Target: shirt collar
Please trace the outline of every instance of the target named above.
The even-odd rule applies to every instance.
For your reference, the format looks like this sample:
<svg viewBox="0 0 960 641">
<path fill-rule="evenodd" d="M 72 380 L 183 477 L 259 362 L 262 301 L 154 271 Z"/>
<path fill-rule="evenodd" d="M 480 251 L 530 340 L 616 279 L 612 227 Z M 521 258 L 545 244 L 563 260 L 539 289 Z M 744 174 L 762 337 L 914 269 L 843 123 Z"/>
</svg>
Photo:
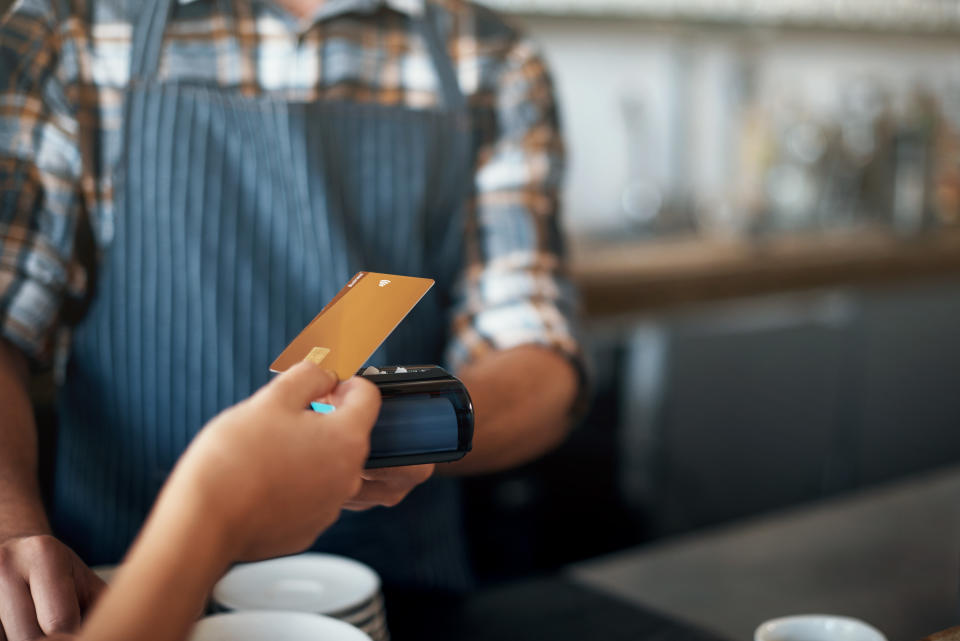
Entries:
<svg viewBox="0 0 960 641">
<path fill-rule="evenodd" d="M 424 11 L 425 0 L 327 0 L 315 19 L 323 19 L 353 11 L 369 12 L 382 5 L 387 6 L 399 12 L 415 16 L 421 15 Z M 180 5 L 192 4 L 204 0 L 177 0 Z"/>
</svg>

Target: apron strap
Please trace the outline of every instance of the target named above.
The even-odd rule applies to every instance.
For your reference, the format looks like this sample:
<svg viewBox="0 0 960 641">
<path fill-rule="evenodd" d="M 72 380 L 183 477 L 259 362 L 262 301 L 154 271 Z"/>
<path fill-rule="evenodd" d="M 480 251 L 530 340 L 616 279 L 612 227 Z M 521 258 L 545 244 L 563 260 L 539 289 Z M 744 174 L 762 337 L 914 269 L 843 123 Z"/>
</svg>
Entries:
<svg viewBox="0 0 960 641">
<path fill-rule="evenodd" d="M 174 0 L 143 0 L 141 10 L 134 28 L 131 46 L 130 73 L 131 84 L 145 81 L 155 74 L 159 61 L 159 57 L 166 25 Z"/>
<path fill-rule="evenodd" d="M 177 0 L 143 0 L 142 9 L 134 27 L 131 49 L 130 70 L 131 84 L 147 81 L 155 75 L 157 70 L 166 27 Z M 422 17 L 412 18 L 415 27 L 424 40 L 438 76 L 440 89 L 445 106 L 452 111 L 466 108 L 467 102 L 461 90 L 454 64 L 440 36 L 441 30 L 439 24 L 442 17 L 432 3 L 428 1 L 424 3 L 425 12 Z M 249 38 L 245 38 L 244 34 L 234 33 L 244 54 L 244 68 L 246 72 L 242 84 L 245 95 L 251 93 L 252 88 L 248 86 L 254 79 L 247 77 L 254 67 L 252 60 L 245 59 L 253 55 L 249 45 Z M 233 25 L 238 28 L 236 10 L 229 0 L 217 0 L 221 10 L 232 18 Z"/>
<path fill-rule="evenodd" d="M 424 4 L 425 13 L 421 18 L 412 18 L 426 44 L 438 75 L 442 95 L 446 107 L 451 110 L 461 110 L 466 108 L 467 102 L 461 89 L 453 61 L 445 45 L 440 36 L 441 30 L 439 24 L 441 16 L 431 1 L 427 0 Z"/>
<path fill-rule="evenodd" d="M 142 8 L 135 24 L 132 36 L 130 66 L 130 74 L 131 84 L 151 80 L 155 76 L 159 66 L 159 60 L 167 25 L 178 0 L 142 0 Z M 225 16 L 232 16 L 236 23 L 236 16 L 229 0 L 216 0 L 220 10 Z M 241 36 L 236 35 L 238 42 Z"/>
</svg>

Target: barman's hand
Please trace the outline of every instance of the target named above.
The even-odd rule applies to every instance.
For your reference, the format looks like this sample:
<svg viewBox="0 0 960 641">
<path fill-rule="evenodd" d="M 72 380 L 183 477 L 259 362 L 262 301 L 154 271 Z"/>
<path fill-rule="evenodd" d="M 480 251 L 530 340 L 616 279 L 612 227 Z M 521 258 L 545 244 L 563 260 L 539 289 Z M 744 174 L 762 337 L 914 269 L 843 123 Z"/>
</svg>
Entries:
<svg viewBox="0 0 960 641">
<path fill-rule="evenodd" d="M 398 504 L 416 487 L 430 478 L 434 472 L 436 466 L 432 464 L 366 470 L 361 474 L 363 483 L 359 491 L 343 505 L 346 510 L 361 511 L 380 506 L 392 507 Z"/>
<path fill-rule="evenodd" d="M 25 641 L 60 632 L 73 632 L 81 621 L 81 616 L 94 602 L 106 585 L 69 548 L 50 535 L 12 537 L 0 545 L 0 640 Z"/>
</svg>

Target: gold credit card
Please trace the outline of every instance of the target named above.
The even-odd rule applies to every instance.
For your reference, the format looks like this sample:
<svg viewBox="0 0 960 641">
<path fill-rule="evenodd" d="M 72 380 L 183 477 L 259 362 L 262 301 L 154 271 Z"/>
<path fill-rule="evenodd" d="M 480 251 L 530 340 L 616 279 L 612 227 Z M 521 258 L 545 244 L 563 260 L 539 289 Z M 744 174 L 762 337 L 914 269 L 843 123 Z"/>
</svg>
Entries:
<svg viewBox="0 0 960 641">
<path fill-rule="evenodd" d="M 282 372 L 302 361 L 309 360 L 335 372 L 342 381 L 353 376 L 432 287 L 435 281 L 428 279 L 360 271 L 285 349 L 270 367 L 271 371 Z"/>
</svg>

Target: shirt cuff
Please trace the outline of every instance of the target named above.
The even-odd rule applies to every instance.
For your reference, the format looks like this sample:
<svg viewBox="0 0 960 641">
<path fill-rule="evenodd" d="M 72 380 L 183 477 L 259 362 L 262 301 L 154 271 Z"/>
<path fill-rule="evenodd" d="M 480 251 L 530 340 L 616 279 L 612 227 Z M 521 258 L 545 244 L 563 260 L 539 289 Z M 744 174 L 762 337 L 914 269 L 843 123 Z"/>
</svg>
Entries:
<svg viewBox="0 0 960 641">
<path fill-rule="evenodd" d="M 55 342 L 54 338 L 60 297 L 48 287 L 35 280 L 27 278 L 7 268 L 0 268 L 0 336 L 22 351 L 35 367 L 48 367 L 52 362 Z"/>
<path fill-rule="evenodd" d="M 453 342 L 448 350 L 447 361 L 454 372 L 490 353 L 526 346 L 537 346 L 549 349 L 566 359 L 574 369 L 578 378 L 578 391 L 569 411 L 572 420 L 580 420 L 585 416 L 593 396 L 591 364 L 578 339 L 579 329 L 572 326 L 568 316 L 563 314 L 554 305 L 540 305 L 529 313 L 530 323 L 517 322 L 526 315 L 519 304 L 495 311 L 486 311 L 476 316 L 468 327 L 458 328 Z M 546 324 L 531 322 L 533 318 L 549 320 Z M 532 304 L 524 303 L 522 308 Z"/>
</svg>

